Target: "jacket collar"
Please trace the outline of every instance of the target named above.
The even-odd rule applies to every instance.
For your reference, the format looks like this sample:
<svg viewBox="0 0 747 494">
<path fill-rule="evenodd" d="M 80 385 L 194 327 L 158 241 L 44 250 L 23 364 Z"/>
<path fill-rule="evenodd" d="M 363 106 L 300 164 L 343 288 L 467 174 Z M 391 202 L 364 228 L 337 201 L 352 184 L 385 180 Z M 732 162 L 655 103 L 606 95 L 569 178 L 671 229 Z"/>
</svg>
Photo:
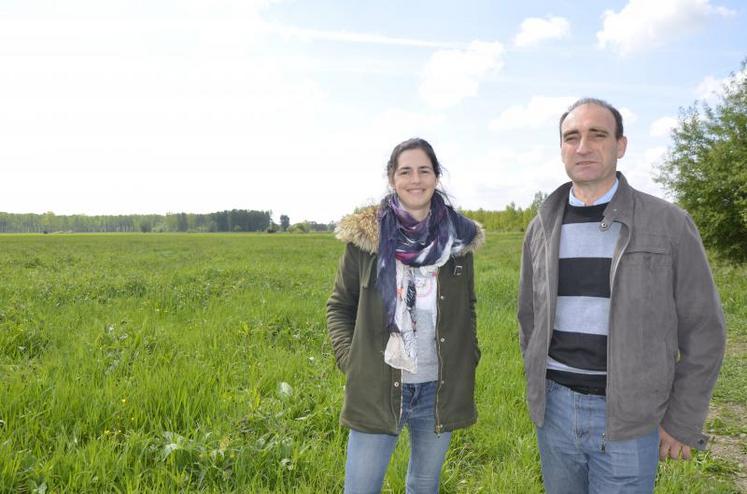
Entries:
<svg viewBox="0 0 747 494">
<path fill-rule="evenodd" d="M 628 183 L 622 173 L 618 171 L 617 176 L 619 180 L 619 186 L 617 191 L 608 205 L 605 209 L 604 216 L 602 223 L 602 228 L 607 229 L 615 221 L 625 224 L 626 226 L 630 226 L 632 222 L 634 203 L 633 195 L 634 189 Z"/>
<path fill-rule="evenodd" d="M 616 174 L 619 181 L 618 189 L 609 204 L 605 209 L 603 219 L 600 227 L 604 230 L 608 229 L 611 224 L 616 221 L 630 226 L 633 210 L 633 190 L 622 173 L 617 170 Z M 543 227 L 549 233 L 555 227 L 559 228 L 559 223 L 562 222 L 562 213 L 565 209 L 572 182 L 567 182 L 556 189 L 543 203 L 540 209 L 539 214 L 541 218 Z"/>
<path fill-rule="evenodd" d="M 379 240 L 379 228 L 377 214 L 378 210 L 378 206 L 369 206 L 344 217 L 340 221 L 335 230 L 336 238 L 344 242 L 353 244 L 362 250 L 372 254 L 376 254 L 378 250 Z M 472 220 L 477 226 L 477 233 L 472 241 L 466 245 L 460 254 L 462 256 L 475 251 L 481 247 L 485 240 L 485 235 L 484 230 L 478 222 Z"/>
</svg>

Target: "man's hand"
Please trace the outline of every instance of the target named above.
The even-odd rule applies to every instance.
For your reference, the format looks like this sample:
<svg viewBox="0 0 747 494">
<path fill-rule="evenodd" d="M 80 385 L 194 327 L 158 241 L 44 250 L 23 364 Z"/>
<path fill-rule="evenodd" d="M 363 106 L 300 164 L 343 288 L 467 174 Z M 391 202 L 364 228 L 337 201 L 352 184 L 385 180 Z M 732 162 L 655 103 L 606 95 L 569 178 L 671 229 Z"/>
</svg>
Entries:
<svg viewBox="0 0 747 494">
<path fill-rule="evenodd" d="M 670 435 L 659 425 L 659 435 L 660 439 L 659 448 L 659 456 L 660 460 L 664 460 L 668 458 L 675 459 L 680 459 L 687 460 L 691 458 L 691 451 L 690 447 L 680 442 Z"/>
</svg>

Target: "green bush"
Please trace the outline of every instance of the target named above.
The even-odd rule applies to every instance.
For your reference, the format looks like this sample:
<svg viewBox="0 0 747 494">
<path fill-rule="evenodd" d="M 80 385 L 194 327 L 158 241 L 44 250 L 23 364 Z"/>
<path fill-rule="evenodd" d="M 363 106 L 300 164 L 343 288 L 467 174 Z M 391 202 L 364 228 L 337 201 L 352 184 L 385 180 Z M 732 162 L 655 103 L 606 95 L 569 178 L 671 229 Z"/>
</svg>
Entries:
<svg viewBox="0 0 747 494">
<path fill-rule="evenodd" d="M 678 203 L 690 213 L 697 224 L 705 244 L 726 258 L 739 262 L 747 261 L 747 59 L 739 73 L 729 78 L 723 87 L 723 94 L 717 104 L 713 106 L 703 103 L 700 110 L 697 104 L 682 112 L 678 126 L 672 132 L 673 144 L 664 163 L 660 165 L 657 180 L 674 195 Z"/>
</svg>

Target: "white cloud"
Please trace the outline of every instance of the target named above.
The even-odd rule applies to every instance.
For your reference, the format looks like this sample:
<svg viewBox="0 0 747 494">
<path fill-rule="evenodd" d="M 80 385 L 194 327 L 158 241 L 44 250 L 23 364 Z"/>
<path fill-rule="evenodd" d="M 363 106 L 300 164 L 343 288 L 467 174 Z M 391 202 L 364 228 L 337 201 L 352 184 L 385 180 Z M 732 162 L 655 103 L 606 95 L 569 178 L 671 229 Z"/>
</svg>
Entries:
<svg viewBox="0 0 747 494">
<path fill-rule="evenodd" d="M 490 129 L 495 131 L 525 129 L 538 129 L 551 123 L 556 124 L 564 111 L 579 98 L 573 96 L 559 97 L 533 96 L 530 100 L 527 105 L 518 105 L 512 106 L 503 111 L 499 116 L 490 122 Z"/>
<path fill-rule="evenodd" d="M 635 123 L 638 119 L 638 115 L 628 108 L 626 107 L 620 107 L 619 110 L 623 118 L 624 126 L 631 123 Z"/>
<path fill-rule="evenodd" d="M 448 185 L 461 207 L 468 209 L 476 209 L 480 208 L 498 210 L 503 209 L 508 203 L 513 202 L 522 207 L 528 206 L 537 190 L 549 193 L 569 180 L 560 156 L 560 148 L 556 145 L 521 146 L 511 142 L 504 142 L 489 151 L 472 156 L 466 156 L 465 152 L 460 153 L 460 169 Z M 640 151 L 630 150 L 617 164 L 618 169 L 623 172 L 630 183 L 636 188 L 663 198 L 664 193 L 660 185 L 653 181 L 655 167 L 666 154 L 668 148 L 660 146 Z M 470 180 L 470 176 L 480 176 L 480 181 Z"/>
<path fill-rule="evenodd" d="M 108 17 L 102 5 L 93 20 L 82 18 L 83 12 L 71 18 L 34 18 L 34 12 L 0 19 L 0 142 L 0 169 L 18 185 L 0 196 L 0 211 L 39 211 L 52 209 L 59 213 L 206 211 L 232 207 L 278 209 L 292 197 L 303 197 L 314 174 L 324 173 L 334 138 L 319 115 L 330 113 L 327 93 L 313 77 L 253 49 L 265 40 L 254 30 L 263 24 L 258 12 L 223 2 L 202 19 L 196 10 L 160 19 L 153 12 Z M 282 210 L 297 217 L 309 210 L 306 205 Z M 283 194 L 270 184 L 283 176 Z"/>
<path fill-rule="evenodd" d="M 299 28 L 290 26 L 273 24 L 267 24 L 267 31 L 289 37 L 295 37 L 304 40 L 318 40 L 380 45 L 389 45 L 428 48 L 453 49 L 459 48 L 456 43 L 389 36 L 372 33 L 367 33 L 344 31 L 327 31 Z"/>
<path fill-rule="evenodd" d="M 488 42 L 474 41 L 465 49 L 441 50 L 434 53 L 424 69 L 422 81 L 419 90 L 421 96 L 430 106 L 441 109 L 451 107 L 459 103 L 466 98 L 477 94 L 480 83 L 487 75 L 500 69 L 503 65 L 502 56 L 504 52 L 503 44 L 496 42 Z"/>
<path fill-rule="evenodd" d="M 649 131 L 650 136 L 655 137 L 668 137 L 673 129 L 677 126 L 678 122 L 677 118 L 668 116 L 666 116 L 657 119 L 651 123 Z"/>
<path fill-rule="evenodd" d="M 667 146 L 658 146 L 652 148 L 646 149 L 643 153 L 643 162 L 649 166 L 657 164 L 666 156 L 667 150 Z"/>
<path fill-rule="evenodd" d="M 556 125 L 561 115 L 579 98 L 574 96 L 557 97 L 533 96 L 527 105 L 515 105 L 506 109 L 496 118 L 491 121 L 489 125 L 490 129 L 496 131 L 526 129 L 538 129 L 551 125 Z M 623 118 L 625 125 L 636 122 L 639 116 L 627 107 L 620 107 L 619 110 Z"/>
<path fill-rule="evenodd" d="M 552 39 L 561 39 L 567 37 L 570 33 L 570 24 L 568 20 L 562 17 L 534 18 L 526 18 L 522 23 L 520 31 L 514 39 L 514 45 L 518 47 L 524 47 L 536 45 L 545 40 Z"/>
<path fill-rule="evenodd" d="M 656 172 L 656 167 L 666 155 L 667 149 L 665 146 L 657 146 L 637 152 L 629 148 L 629 152 L 626 153 L 625 157 L 618 161 L 618 168 L 625 176 L 631 185 L 637 189 L 650 194 L 660 197 L 664 197 L 665 193 L 661 185 L 654 181 L 654 176 Z"/>
<path fill-rule="evenodd" d="M 697 99 L 705 102 L 710 105 L 715 105 L 724 94 L 724 87 L 732 83 L 741 84 L 747 77 L 747 68 L 742 70 L 722 79 L 719 79 L 710 75 L 705 77 L 694 90 Z"/>
<path fill-rule="evenodd" d="M 528 206 L 537 190 L 550 192 L 568 180 L 561 161 L 559 147 L 551 145 L 535 145 L 523 146 L 510 142 L 501 142 L 499 146 L 474 155 L 464 151 L 459 154 L 459 170 L 448 184 L 448 190 L 454 194 L 460 206 L 470 210 L 480 208 L 496 210 L 503 209 L 510 201 L 521 207 Z M 548 137 L 547 142 L 557 142 Z M 470 177 L 479 177 L 478 181 Z"/>
<path fill-rule="evenodd" d="M 631 0 L 618 12 L 607 10 L 603 15 L 603 29 L 597 33 L 598 47 L 603 48 L 611 48 L 623 55 L 627 55 L 654 46 L 659 46 L 670 40 L 693 32 L 705 25 L 711 18 L 733 16 L 735 12 L 724 7 L 711 5 L 709 0 L 658 0 L 654 2 L 647 0 Z"/>
<path fill-rule="evenodd" d="M 695 89 L 695 94 L 698 99 L 711 104 L 718 100 L 722 92 L 722 88 L 725 81 L 724 79 L 718 79 L 710 75 L 704 78 Z"/>
<path fill-rule="evenodd" d="M 379 114 L 373 119 L 370 130 L 377 140 L 391 146 L 395 143 L 400 142 L 411 137 L 431 135 L 445 120 L 445 116 L 438 114 L 429 114 L 417 113 L 395 108 L 391 108 Z"/>
</svg>

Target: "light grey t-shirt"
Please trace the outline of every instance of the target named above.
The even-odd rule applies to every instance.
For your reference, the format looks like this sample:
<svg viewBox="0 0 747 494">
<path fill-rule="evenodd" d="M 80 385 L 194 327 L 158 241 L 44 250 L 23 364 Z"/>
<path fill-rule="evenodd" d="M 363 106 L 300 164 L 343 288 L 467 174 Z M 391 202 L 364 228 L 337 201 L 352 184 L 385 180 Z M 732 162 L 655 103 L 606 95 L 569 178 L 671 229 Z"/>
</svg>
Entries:
<svg viewBox="0 0 747 494">
<path fill-rule="evenodd" d="M 402 381 L 406 383 L 420 383 L 438 380 L 438 360 L 436 342 L 437 298 L 437 289 L 438 271 L 424 272 L 417 268 L 413 268 L 417 296 L 415 307 L 416 349 L 417 369 L 415 373 L 402 370 Z"/>
</svg>

